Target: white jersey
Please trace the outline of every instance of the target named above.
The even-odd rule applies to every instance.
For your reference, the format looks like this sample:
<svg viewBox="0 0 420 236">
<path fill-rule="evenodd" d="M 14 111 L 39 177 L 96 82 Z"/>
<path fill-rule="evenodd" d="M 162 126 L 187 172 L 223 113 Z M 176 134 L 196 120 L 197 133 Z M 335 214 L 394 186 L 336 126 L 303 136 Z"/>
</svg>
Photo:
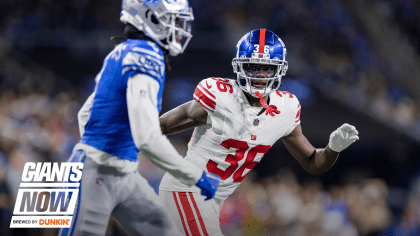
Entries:
<svg viewBox="0 0 420 236">
<path fill-rule="evenodd" d="M 231 80 L 211 77 L 200 82 L 194 93 L 194 99 L 202 105 L 208 112 L 207 124 L 195 128 L 189 144 L 186 159 L 206 171 L 221 176 L 221 181 L 215 197 L 221 199 L 225 199 L 236 189 L 247 174 L 261 159 L 264 155 L 277 140 L 291 133 L 300 122 L 300 115 L 301 107 L 297 98 L 289 92 L 277 91 L 269 94 L 269 105 L 275 105 L 280 112 L 274 116 L 261 112 L 263 107 L 251 107 L 244 93 L 237 85 L 235 80 Z M 168 174 L 164 175 L 159 190 L 167 191 L 190 192 L 201 192 L 196 186 L 189 187 L 183 184 Z"/>
</svg>

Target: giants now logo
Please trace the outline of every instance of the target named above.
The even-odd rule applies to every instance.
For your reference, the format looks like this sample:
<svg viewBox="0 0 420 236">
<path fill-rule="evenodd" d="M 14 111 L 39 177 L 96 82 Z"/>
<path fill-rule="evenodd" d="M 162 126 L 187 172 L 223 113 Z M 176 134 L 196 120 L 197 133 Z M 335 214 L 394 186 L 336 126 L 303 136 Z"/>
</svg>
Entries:
<svg viewBox="0 0 420 236">
<path fill-rule="evenodd" d="M 25 164 L 22 176 L 22 181 L 18 192 L 10 228 L 69 228 L 71 224 L 72 216 L 73 215 L 79 192 L 80 181 L 82 176 L 83 163 L 60 163 L 44 163 L 39 162 L 37 163 L 29 162 Z"/>
</svg>

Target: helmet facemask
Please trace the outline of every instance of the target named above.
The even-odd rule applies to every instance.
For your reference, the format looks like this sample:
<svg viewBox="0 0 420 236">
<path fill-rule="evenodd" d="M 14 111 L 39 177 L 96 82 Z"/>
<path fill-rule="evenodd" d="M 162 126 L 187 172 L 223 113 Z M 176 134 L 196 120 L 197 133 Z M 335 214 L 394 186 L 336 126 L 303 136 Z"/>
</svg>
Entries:
<svg viewBox="0 0 420 236">
<path fill-rule="evenodd" d="M 237 81 L 240 88 L 245 92 L 249 94 L 254 97 L 258 98 L 255 92 L 259 91 L 263 97 L 277 90 L 281 83 L 281 77 L 285 75 L 288 67 L 287 61 L 276 58 L 270 59 L 270 54 L 258 53 L 253 53 L 252 58 L 242 57 L 233 59 L 232 63 L 234 71 L 237 75 Z"/>
<path fill-rule="evenodd" d="M 129 23 L 141 31 L 145 33 L 145 35 L 154 40 L 159 46 L 168 51 L 171 56 L 175 56 L 183 52 L 192 37 L 191 30 L 191 23 L 194 19 L 192 10 L 188 5 L 188 1 L 184 0 L 172 1 L 160 1 L 122 0 L 122 10 L 120 20 L 124 23 Z"/>
<path fill-rule="evenodd" d="M 171 56 L 176 56 L 184 51 L 189 42 L 192 37 L 191 30 L 191 24 L 194 18 L 193 19 L 192 11 L 188 12 L 171 12 L 167 11 L 169 12 L 165 12 L 160 16 L 155 13 L 156 17 L 154 17 L 159 23 L 158 28 L 159 26 L 158 32 L 164 32 L 165 37 L 161 40 L 162 44 L 167 45 L 167 49 L 168 49 Z"/>
</svg>

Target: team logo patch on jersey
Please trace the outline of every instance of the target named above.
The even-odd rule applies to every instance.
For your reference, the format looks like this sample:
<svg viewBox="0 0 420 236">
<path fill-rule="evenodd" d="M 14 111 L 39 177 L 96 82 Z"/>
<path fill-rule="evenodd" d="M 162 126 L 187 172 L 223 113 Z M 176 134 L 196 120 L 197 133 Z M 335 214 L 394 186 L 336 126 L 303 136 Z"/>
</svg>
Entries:
<svg viewBox="0 0 420 236">
<path fill-rule="evenodd" d="M 256 126 L 260 125 L 259 124 L 259 119 L 257 118 L 255 119 L 254 120 L 253 125 Z"/>
<path fill-rule="evenodd" d="M 146 97 L 146 91 L 144 90 L 140 90 L 140 93 L 141 97 Z"/>
<path fill-rule="evenodd" d="M 96 179 L 96 184 L 98 185 L 102 185 L 102 183 L 103 179 L 99 178 Z"/>
<path fill-rule="evenodd" d="M 256 135 L 252 135 L 251 133 L 251 140 L 256 140 Z"/>
</svg>

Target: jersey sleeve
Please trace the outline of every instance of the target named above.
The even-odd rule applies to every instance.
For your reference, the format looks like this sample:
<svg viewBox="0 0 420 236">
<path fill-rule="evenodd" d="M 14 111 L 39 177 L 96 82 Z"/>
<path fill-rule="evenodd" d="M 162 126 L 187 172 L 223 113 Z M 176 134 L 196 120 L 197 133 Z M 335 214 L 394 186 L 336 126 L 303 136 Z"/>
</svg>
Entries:
<svg viewBox="0 0 420 236">
<path fill-rule="evenodd" d="M 138 149 L 142 151 L 147 158 L 160 168 L 168 172 L 182 182 L 190 186 L 196 183 L 200 178 L 203 171 L 192 163 L 184 159 L 176 150 L 167 138 L 162 134 L 159 122 L 159 113 L 158 113 L 156 96 L 159 90 L 159 84 L 147 75 L 135 75 L 128 80 L 127 94 L 126 96 L 130 126 L 133 140 Z"/>
<path fill-rule="evenodd" d="M 78 121 L 79 127 L 80 137 L 82 137 L 85 131 L 85 127 L 89 119 L 90 114 L 90 110 L 93 104 L 93 100 L 95 95 L 95 92 L 93 92 L 88 98 L 78 113 Z"/>
<path fill-rule="evenodd" d="M 216 92 L 215 88 L 216 86 L 216 82 L 213 78 L 209 78 L 203 80 L 198 84 L 196 88 L 193 96 L 194 100 L 198 102 L 201 105 L 207 110 L 211 112 L 215 112 L 216 108 Z"/>
<path fill-rule="evenodd" d="M 129 49 L 122 60 L 122 75 L 125 79 L 124 81 L 128 80 L 132 75 L 137 74 L 144 74 L 149 76 L 155 80 L 160 84 L 162 83 L 165 72 L 165 66 L 164 57 L 162 53 L 157 52 L 151 47 L 144 46 L 142 47 L 134 47 Z"/>
<path fill-rule="evenodd" d="M 288 126 L 287 130 L 284 136 L 286 136 L 290 134 L 295 128 L 295 127 L 301 123 L 300 119 L 301 111 L 301 106 L 299 101 L 297 97 L 291 93 L 287 92 L 279 91 L 277 91 L 277 94 L 287 100 L 285 101 L 289 111 L 289 117 L 287 122 Z"/>
</svg>

